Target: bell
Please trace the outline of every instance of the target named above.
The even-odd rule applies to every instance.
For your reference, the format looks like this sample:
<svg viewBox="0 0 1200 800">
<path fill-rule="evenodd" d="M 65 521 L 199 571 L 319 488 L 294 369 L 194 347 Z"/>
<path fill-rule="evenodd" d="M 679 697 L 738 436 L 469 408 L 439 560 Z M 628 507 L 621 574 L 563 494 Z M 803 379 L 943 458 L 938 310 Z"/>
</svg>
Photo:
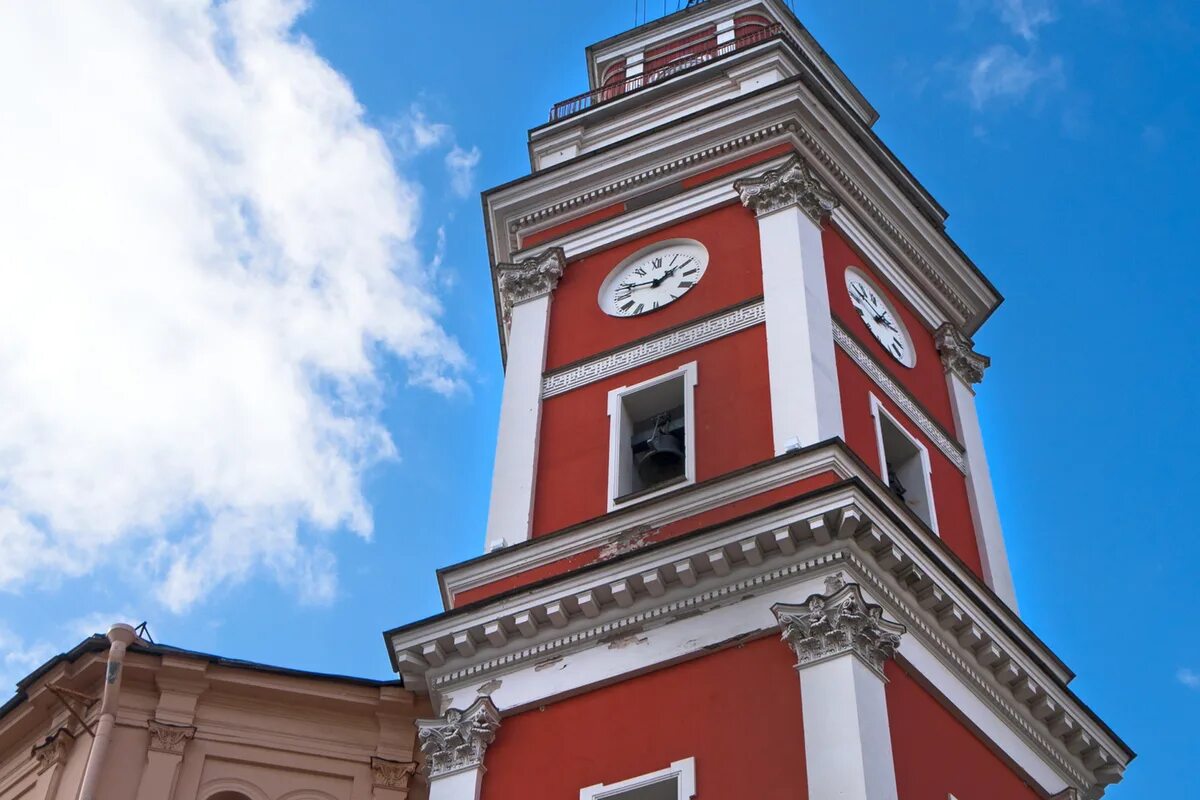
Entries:
<svg viewBox="0 0 1200 800">
<path fill-rule="evenodd" d="M 658 428 L 646 444 L 646 449 L 638 455 L 636 466 L 639 477 L 644 485 L 648 487 L 676 478 L 684 474 L 684 452 L 677 436 L 666 432 Z"/>
</svg>

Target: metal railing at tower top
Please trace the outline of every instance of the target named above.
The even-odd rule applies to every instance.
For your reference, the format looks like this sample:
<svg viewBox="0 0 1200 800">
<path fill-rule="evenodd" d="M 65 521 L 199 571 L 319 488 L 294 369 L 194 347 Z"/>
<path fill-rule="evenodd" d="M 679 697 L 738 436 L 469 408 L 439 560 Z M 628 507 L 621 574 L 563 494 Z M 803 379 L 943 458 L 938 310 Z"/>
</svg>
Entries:
<svg viewBox="0 0 1200 800">
<path fill-rule="evenodd" d="M 717 42 L 715 36 L 706 43 L 689 47 L 678 57 L 659 67 L 644 73 L 613 82 L 555 104 L 550 111 L 550 122 L 556 122 L 663 81 L 669 78 L 771 39 L 788 38 L 782 24 L 773 24 L 760 27 L 724 42 Z"/>
</svg>

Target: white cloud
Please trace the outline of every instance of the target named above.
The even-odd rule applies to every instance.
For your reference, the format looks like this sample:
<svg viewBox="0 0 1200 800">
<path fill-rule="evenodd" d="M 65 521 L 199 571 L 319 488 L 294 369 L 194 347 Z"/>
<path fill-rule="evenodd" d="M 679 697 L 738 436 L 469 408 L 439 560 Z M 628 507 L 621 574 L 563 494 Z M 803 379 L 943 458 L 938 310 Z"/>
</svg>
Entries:
<svg viewBox="0 0 1200 800">
<path fill-rule="evenodd" d="M 165 604 L 181 610 L 221 583 L 240 580 L 264 568 L 308 598 L 328 598 L 336 589 L 335 565 L 319 534 L 343 528 L 368 537 L 373 523 L 360 486 L 364 469 L 394 454 L 391 440 L 378 421 L 379 355 L 392 354 L 407 363 L 410 382 L 448 394 L 459 388 L 466 357 L 439 325 L 440 306 L 413 240 L 419 220 L 418 189 L 398 175 L 381 133 L 365 124 L 350 85 L 291 28 L 305 5 L 298 0 L 113 0 L 10 4 L 0 29 L 1 173 L 6 178 L 0 204 L 0 518 L 0 590 L 48 576 L 84 574 L 109 561 L 131 564 L 153 579 Z"/>
<path fill-rule="evenodd" d="M 45 642 L 31 643 L 27 642 L 0 622 L 0 705 L 13 694 L 16 683 L 56 654 L 58 650 Z"/>
<path fill-rule="evenodd" d="M 1180 668 L 1177 672 L 1176 676 L 1178 681 L 1187 688 L 1194 690 L 1200 690 L 1200 673 L 1188 668 Z"/>
<path fill-rule="evenodd" d="M 391 125 L 390 133 L 400 153 L 405 156 L 414 156 L 454 140 L 453 129 L 447 124 L 430 121 L 423 109 L 419 106 L 414 104 L 405 116 Z"/>
<path fill-rule="evenodd" d="M 1041 61 L 1036 55 L 1023 55 L 1007 45 L 995 45 L 984 52 L 967 66 L 967 86 L 972 104 L 977 110 L 996 103 L 1013 103 L 1021 101 L 1037 87 L 1048 89 L 1062 88 L 1065 82 L 1062 60 L 1056 57 Z"/>
<path fill-rule="evenodd" d="M 1050 0 L 996 0 L 996 6 L 1001 19 L 1014 33 L 1027 41 L 1036 39 L 1039 28 L 1056 21 L 1057 15 L 1054 7 Z"/>
<path fill-rule="evenodd" d="M 474 180 L 474 172 L 481 159 L 481 153 L 477 147 L 472 147 L 467 151 L 455 145 L 446 156 L 445 163 L 450 176 L 451 187 L 457 196 L 466 197 L 471 191 Z"/>
</svg>

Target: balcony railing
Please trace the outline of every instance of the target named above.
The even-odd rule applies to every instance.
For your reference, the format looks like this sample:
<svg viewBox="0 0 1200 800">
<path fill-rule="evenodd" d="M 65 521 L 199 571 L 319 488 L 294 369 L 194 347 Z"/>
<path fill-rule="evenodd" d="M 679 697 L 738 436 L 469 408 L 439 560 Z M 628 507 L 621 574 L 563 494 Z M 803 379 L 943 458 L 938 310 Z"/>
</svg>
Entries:
<svg viewBox="0 0 1200 800">
<path fill-rule="evenodd" d="M 550 111 L 550 122 L 556 122 L 631 93 L 661 82 L 669 78 L 765 41 L 787 36 L 781 24 L 762 27 L 722 43 L 715 42 L 699 49 L 689 49 L 686 55 L 655 70 L 606 85 L 555 104 Z"/>
</svg>

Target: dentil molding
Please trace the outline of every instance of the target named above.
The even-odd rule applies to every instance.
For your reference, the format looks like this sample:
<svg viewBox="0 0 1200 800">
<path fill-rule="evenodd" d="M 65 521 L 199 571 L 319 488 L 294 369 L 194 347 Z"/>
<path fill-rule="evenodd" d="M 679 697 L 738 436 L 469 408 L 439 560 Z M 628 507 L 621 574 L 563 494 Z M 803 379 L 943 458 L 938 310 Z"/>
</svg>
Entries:
<svg viewBox="0 0 1200 800">
<path fill-rule="evenodd" d="M 935 343 L 941 355 L 942 361 L 947 372 L 953 372 L 970 385 L 982 382 L 985 370 L 990 366 L 991 359 L 974 351 L 970 340 L 956 327 L 949 323 L 944 323 L 935 333 Z"/>
<path fill-rule="evenodd" d="M 566 265 L 566 259 L 563 249 L 555 247 L 516 263 L 501 263 L 497 265 L 497 284 L 503 304 L 506 317 L 511 313 L 512 306 L 553 292 L 562 276 Z"/>
<path fill-rule="evenodd" d="M 815 173 L 807 162 L 799 156 L 793 156 L 781 167 L 769 170 L 759 177 L 742 179 L 734 182 L 734 187 L 743 205 L 750 209 L 759 217 L 792 206 L 797 206 L 814 221 L 820 223 L 839 205 L 839 201 Z"/>
<path fill-rule="evenodd" d="M 426 757 L 429 779 L 482 766 L 485 751 L 495 737 L 500 724 L 500 714 L 489 696 L 479 698 L 465 710 L 450 708 L 442 718 L 417 720 L 419 746 Z"/>
<path fill-rule="evenodd" d="M 884 663 L 893 657 L 906 630 L 904 625 L 883 620 L 882 607 L 865 602 L 858 584 L 845 583 L 842 573 L 826 577 L 826 594 L 813 594 L 802 605 L 777 604 L 771 608 L 782 630 L 782 639 L 790 645 L 797 657 L 797 669 L 848 653 L 855 655 L 882 677 Z"/>
</svg>

